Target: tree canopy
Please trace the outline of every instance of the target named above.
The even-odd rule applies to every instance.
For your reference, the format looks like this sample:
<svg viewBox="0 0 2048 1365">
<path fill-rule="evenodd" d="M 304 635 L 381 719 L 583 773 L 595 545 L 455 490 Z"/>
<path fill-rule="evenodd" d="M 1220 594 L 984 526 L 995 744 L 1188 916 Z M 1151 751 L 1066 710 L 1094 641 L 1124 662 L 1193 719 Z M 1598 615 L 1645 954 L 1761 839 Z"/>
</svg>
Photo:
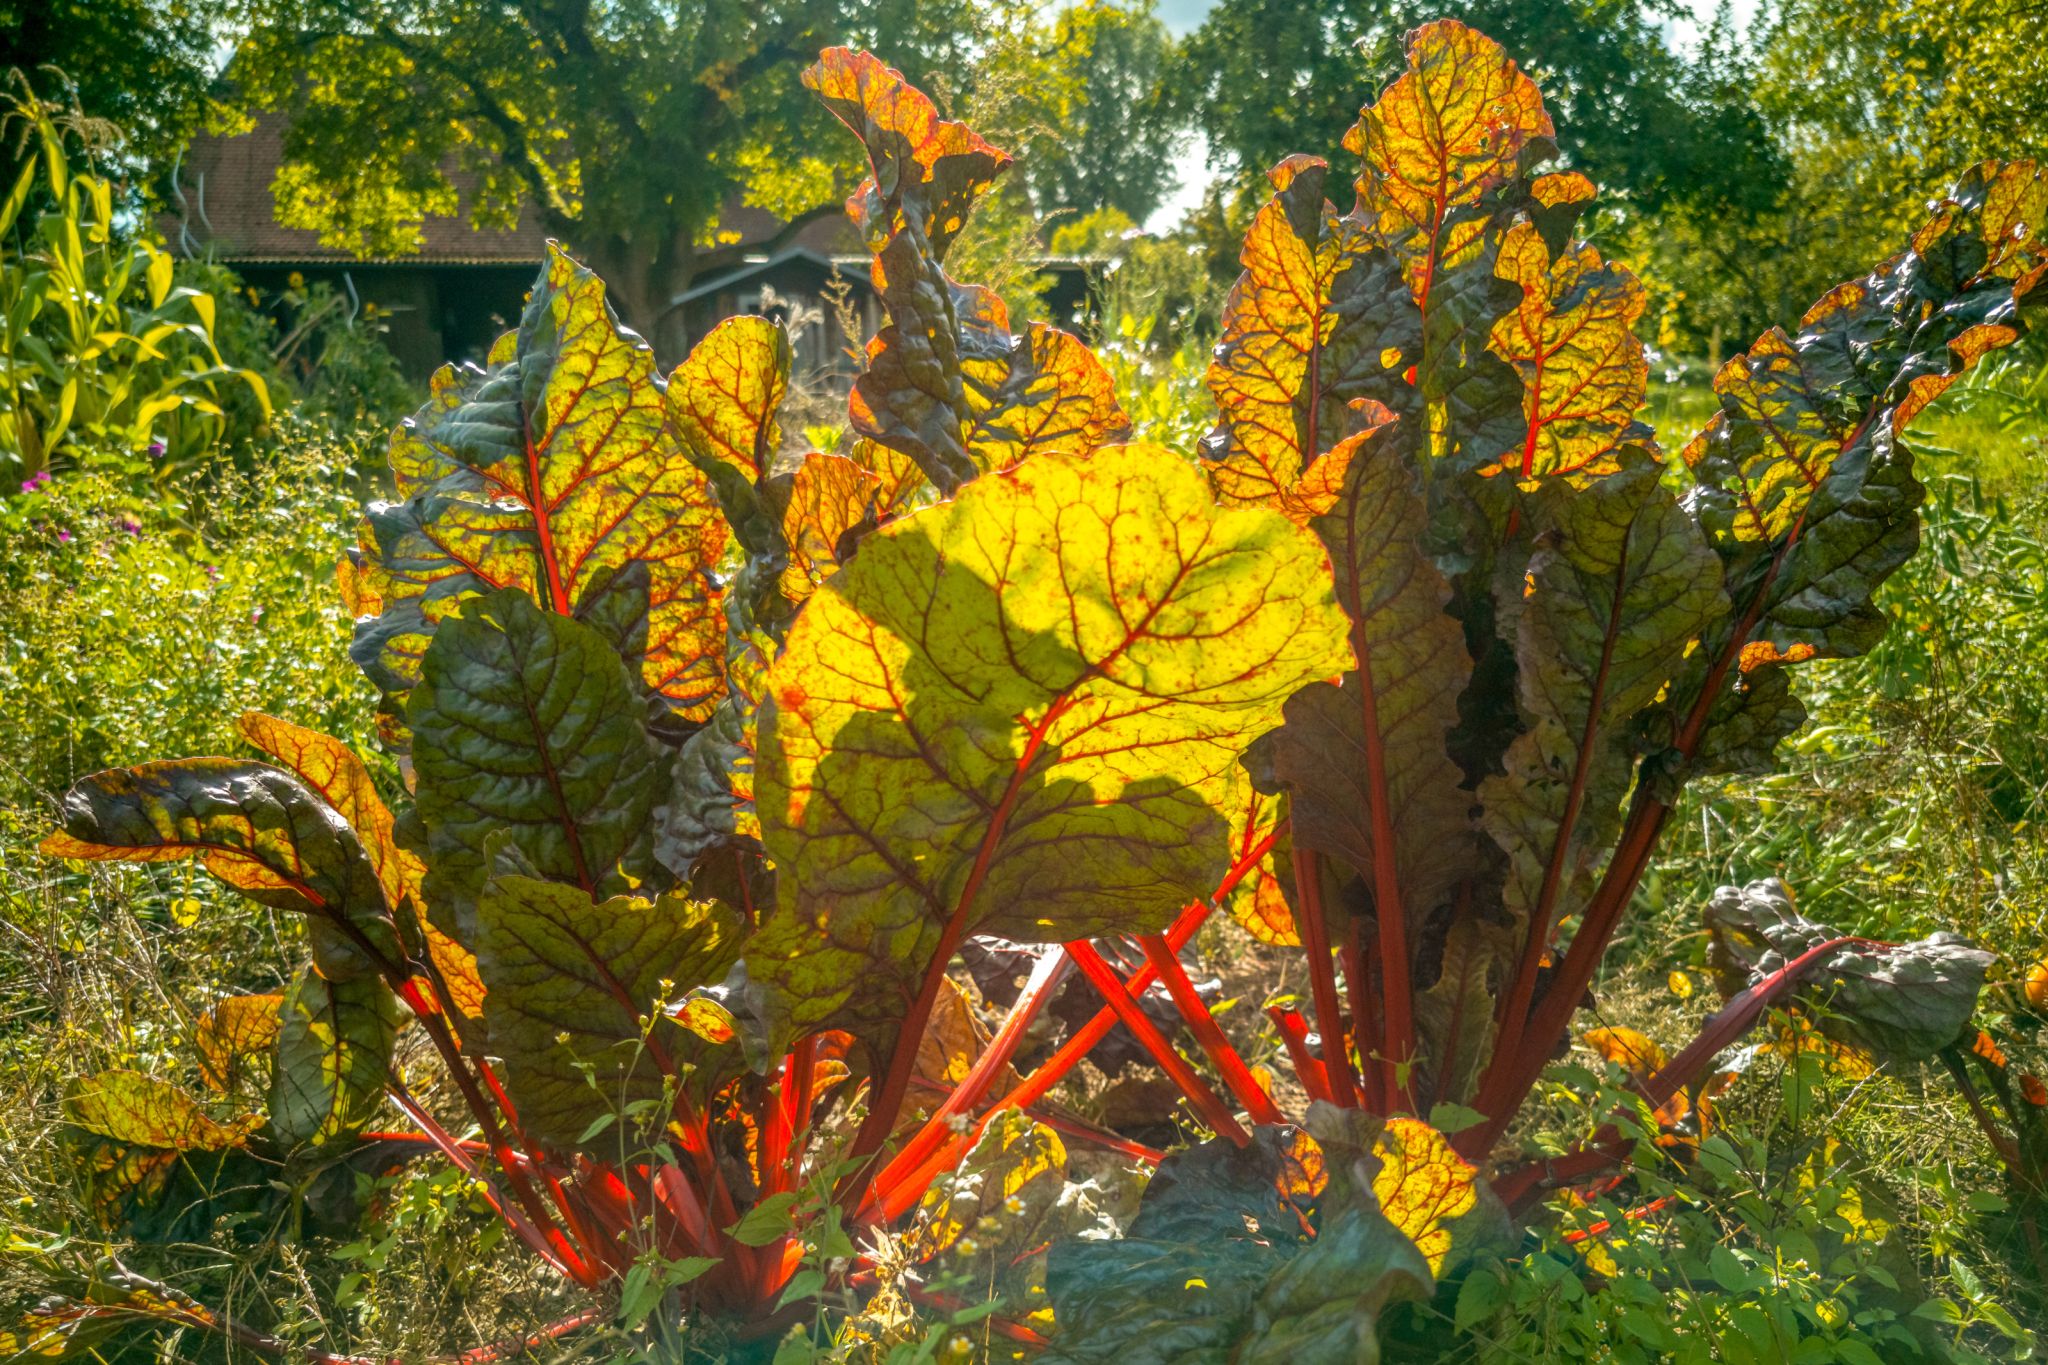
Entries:
<svg viewBox="0 0 2048 1365">
<path fill-rule="evenodd" d="M 918 78 L 964 81 L 980 33 L 999 16 L 967 0 L 669 0 L 621 7 L 569 0 L 480 5 L 471 0 L 240 0 L 237 20 L 245 36 L 230 68 L 241 107 L 287 109 L 293 117 L 275 190 L 280 221 L 319 232 L 324 243 L 368 254 L 398 255 L 417 249 L 423 217 L 457 211 L 456 170 L 472 178 L 471 216 L 482 226 L 508 226 L 528 206 L 549 233 L 574 246 L 610 282 L 616 306 L 635 325 L 660 338 L 670 323 L 670 303 L 695 277 L 737 262 L 743 248 L 723 220 L 735 203 L 768 208 L 796 228 L 830 212 L 864 169 L 795 76 L 828 43 L 863 44 Z"/>
<path fill-rule="evenodd" d="M 1183 45 L 1169 88 L 1207 137 L 1215 165 L 1240 175 L 1256 174 L 1292 152 L 1329 153 L 1358 117 L 1359 90 L 1372 88 L 1399 64 L 1401 35 L 1428 19 L 1453 16 L 1497 37 L 1538 81 L 1572 162 L 1640 212 L 1658 212 L 1666 203 L 1709 199 L 1748 209 L 1767 201 L 1782 177 L 1768 132 L 1736 91 L 1708 101 L 1662 38 L 1662 23 L 1679 11 L 1662 0 L 1234 0 L 1222 0 Z"/>
</svg>

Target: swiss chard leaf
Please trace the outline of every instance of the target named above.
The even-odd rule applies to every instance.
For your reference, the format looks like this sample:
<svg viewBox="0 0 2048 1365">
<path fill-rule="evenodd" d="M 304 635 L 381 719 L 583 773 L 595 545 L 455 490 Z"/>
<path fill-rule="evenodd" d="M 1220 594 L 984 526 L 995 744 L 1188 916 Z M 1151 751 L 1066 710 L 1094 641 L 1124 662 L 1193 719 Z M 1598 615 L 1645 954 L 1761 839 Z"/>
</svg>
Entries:
<svg viewBox="0 0 2048 1365">
<path fill-rule="evenodd" d="M 684 1030 L 658 1006 L 679 1003 L 690 991 L 721 981 L 737 959 L 744 932 L 735 914 L 721 906 L 670 894 L 653 901 L 622 895 L 597 903 L 581 888 L 505 874 L 491 880 L 479 908 L 478 963 L 487 991 L 483 1014 L 492 1050 L 505 1060 L 506 1082 L 526 1131 L 565 1152 L 585 1144 L 592 1121 L 636 1103 L 662 1099 L 665 1076 L 676 1076 L 682 1060 L 697 1056 Z M 616 1149 L 616 1134 L 599 1148 Z"/>
<path fill-rule="evenodd" d="M 474 943 L 474 907 L 490 868 L 487 840 L 503 839 L 539 874 L 606 897 L 642 885 L 651 874 L 652 811 L 658 796 L 662 755 L 639 718 L 625 666 L 597 632 L 570 617 L 542 610 L 521 590 L 505 590 L 470 602 L 438 631 L 409 702 L 418 816 L 425 826 L 430 867 L 424 890 L 432 912 L 459 941 Z"/>
<path fill-rule="evenodd" d="M 1378 1316 L 1389 1304 L 1431 1296 L 1436 1276 L 1482 1250 L 1505 1244 L 1506 1215 L 1443 1136 L 1414 1119 L 1382 1120 L 1317 1104 L 1308 1117 L 1316 1139 L 1295 1130 L 1261 1126 L 1245 1149 L 1219 1139 L 1173 1155 L 1159 1166 L 1123 1239 L 1057 1241 L 1049 1255 L 1047 1285 L 1058 1323 L 1052 1358 L 1094 1365 L 1116 1362 L 1253 1361 L 1338 1365 L 1379 1360 Z"/>
<path fill-rule="evenodd" d="M 802 78 L 865 146 L 873 173 L 847 204 L 874 255 L 873 277 L 891 320 L 870 344 L 867 367 L 854 386 L 850 415 L 856 432 L 912 457 L 943 494 L 982 473 L 1006 468 L 1033 454 L 1085 451 L 1129 426 L 1100 364 L 1075 337 L 1036 322 L 1022 336 L 1012 335 L 1006 308 L 992 291 L 951 281 L 940 268 L 972 205 L 1012 160 L 962 124 L 940 119 L 930 100 L 871 54 L 831 47 Z"/>
<path fill-rule="evenodd" d="M 2040 231 L 2048 215 L 2048 173 L 2029 162 L 1989 162 L 1967 173 L 1904 252 L 1865 277 L 1838 286 L 1807 312 L 1796 335 L 1775 328 L 1715 376 L 1721 409 L 1683 452 L 1697 482 L 1691 504 L 1724 561 L 1737 612 L 1729 625 L 1711 635 L 1675 698 L 1690 714 L 1677 731 L 1681 753 L 1720 752 L 1722 765 L 1748 761 L 1748 753 L 1788 727 L 1769 672 L 1808 658 L 1860 655 L 1882 635 L 1886 621 L 1872 600 L 1876 587 L 1918 547 L 1917 509 L 1924 495 L 1900 438 L 1914 416 L 1983 354 L 2017 339 L 2042 297 L 2048 262 Z M 1733 721 L 1740 733 L 1718 742 L 1708 728 Z M 1752 704 L 1730 701 L 1742 689 L 1758 692 Z"/>
<path fill-rule="evenodd" d="M 160 762 L 95 774 L 74 785 L 63 799 L 64 828 L 43 840 L 42 851 L 52 856 L 103 861 L 199 861 L 208 871 L 260 903 L 310 916 L 314 960 L 330 979 L 339 980 L 395 966 L 405 960 L 376 868 L 349 822 L 293 775 L 265 764 L 221 758 L 201 758 Z"/>
<path fill-rule="evenodd" d="M 1510 860 L 1505 902 L 1525 933 L 1541 936 L 1582 907 L 1612 844 L 1637 759 L 1629 721 L 1667 687 L 1704 629 L 1729 611 L 1718 562 L 1701 533 L 1660 482 L 1660 467 L 1636 451 L 1621 471 L 1581 489 L 1553 480 L 1524 504 L 1539 547 L 1526 572 L 1522 595 L 1507 614 L 1513 631 L 1522 733 L 1507 750 L 1504 773 L 1482 782 L 1483 825 Z"/>
<path fill-rule="evenodd" d="M 1303 683 L 1347 666 L 1341 615 L 1330 598 L 1325 558 L 1313 539 L 1271 511 L 1215 509 L 1202 479 L 1183 460 L 1155 447 L 1124 445 L 1083 457 L 1043 456 L 877 531 L 805 607 L 770 675 L 757 782 L 764 841 L 777 869 L 777 915 L 748 953 L 753 976 L 778 988 L 795 1025 L 889 1029 L 949 924 L 1036 942 L 1161 929 L 1177 909 L 1211 891 L 1230 859 L 1226 818 L 1243 747 L 1277 722 L 1279 704 Z"/>
<path fill-rule="evenodd" d="M 375 612 L 359 619 L 353 654 L 382 689 L 401 694 L 419 681 L 423 651 L 441 624 L 474 595 L 515 588 L 552 612 L 581 615 L 613 576 L 635 561 L 649 569 L 642 657 L 634 661 L 649 687 L 686 719 L 706 716 L 718 697 L 724 626 L 715 569 L 729 537 L 704 476 L 681 448 L 647 345 L 616 323 L 597 278 L 553 245 L 518 328 L 493 347 L 487 371 L 444 369 L 434 378 L 431 400 L 392 439 L 391 462 L 404 502 L 370 507 L 354 576 L 358 606 Z"/>
<path fill-rule="evenodd" d="M 1994 957 L 1956 934 L 1940 932 L 1915 942 L 1891 946 L 1854 943 L 1840 947 L 1807 974 L 1799 997 L 1815 1006 L 1814 1023 L 1827 1037 L 1888 1062 L 1924 1061 L 1965 1034 Z M 1800 955 L 1841 936 L 1829 928 L 1798 915 L 1783 884 L 1771 879 L 1718 889 L 1705 914 L 1711 940 L 1709 962 L 1721 993 L 1729 998 L 1787 966 Z"/>
<path fill-rule="evenodd" d="M 281 1003 L 269 1099 L 270 1129 L 283 1147 L 323 1147 L 355 1137 L 365 1128 L 381 1103 L 401 1015 L 398 1001 L 382 978 L 366 977 L 331 983 L 312 969 L 302 970 Z"/>
<path fill-rule="evenodd" d="M 1348 468 L 1341 496 L 1313 526 L 1329 552 L 1357 666 L 1338 683 L 1314 682 L 1286 702 L 1285 724 L 1269 742 L 1274 774 L 1288 792 L 1292 839 L 1297 845 L 1336 857 L 1366 878 L 1376 908 L 1418 923 L 1441 904 L 1458 878 L 1471 870 L 1474 849 L 1469 794 L 1460 790 L 1462 775 L 1444 747 L 1471 665 L 1459 624 L 1443 612 L 1451 591 L 1421 547 L 1426 520 L 1412 467 L 1395 439 L 1399 423 L 1356 432 L 1322 459 Z"/>
</svg>

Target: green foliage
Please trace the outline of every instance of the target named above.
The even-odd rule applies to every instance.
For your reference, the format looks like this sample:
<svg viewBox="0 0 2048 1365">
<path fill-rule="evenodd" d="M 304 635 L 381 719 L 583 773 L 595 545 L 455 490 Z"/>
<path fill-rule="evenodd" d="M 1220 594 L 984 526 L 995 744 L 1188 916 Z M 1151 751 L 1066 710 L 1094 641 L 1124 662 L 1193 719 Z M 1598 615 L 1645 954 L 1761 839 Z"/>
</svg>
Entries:
<svg viewBox="0 0 2048 1365">
<path fill-rule="evenodd" d="M 605 275 L 626 318 L 664 343 L 668 302 L 696 277 L 738 263 L 740 247 L 720 238 L 722 213 L 740 198 L 800 223 L 834 212 L 853 167 L 793 75 L 823 39 L 867 42 L 907 68 L 965 78 L 977 14 L 964 4 L 790 0 L 732 10 L 701 4 L 629 8 L 611 16 L 586 7 L 477 10 L 450 0 L 405 0 L 361 24 L 346 0 L 241 0 L 234 9 L 243 38 L 231 66 L 242 108 L 290 110 L 293 119 L 275 192 L 280 222 L 318 232 L 327 244 L 381 256 L 417 252 L 424 216 L 458 211 L 450 164 L 477 177 L 472 214 L 480 224 L 510 225 L 523 207 Z"/>
<path fill-rule="evenodd" d="M 1184 43 L 1166 89 L 1206 135 L 1214 162 L 1244 182 L 1292 152 L 1334 146 L 1358 115 L 1358 92 L 1399 71 L 1402 34 L 1430 19 L 1450 17 L 1489 33 L 1543 74 L 1543 84 L 1574 165 L 1642 210 L 1689 202 L 1753 209 L 1765 206 L 1781 176 L 1776 149 L 1742 92 L 1707 89 L 1663 43 L 1663 15 L 1653 6 L 1634 3 L 1569 3 L 1562 0 L 1496 0 L 1456 5 L 1319 3 L 1314 0 L 1222 0 Z"/>
<path fill-rule="evenodd" d="M 1151 0 L 1085 0 L 1057 11 L 1044 34 L 1031 40 L 1045 49 L 1023 93 L 1028 130 L 1019 145 L 1036 208 L 1042 216 L 1058 211 L 1089 213 L 1112 209 L 1142 223 L 1173 189 L 1173 159 L 1179 133 L 1160 93 L 1172 53 L 1172 41 Z"/>
<path fill-rule="evenodd" d="M 0 14 L 0 71 L 18 69 L 65 105 L 88 116 L 110 159 L 130 168 L 168 163 L 199 124 L 212 76 L 213 16 L 210 7 L 180 0 L 19 0 Z M 18 141 L 10 134 L 0 155 L 8 183 L 38 153 L 33 139 Z"/>
<path fill-rule="evenodd" d="M 1577 174 L 1535 175 L 1552 130 L 1534 86 L 1488 39 L 1449 22 L 1416 33 L 1408 70 L 1358 122 L 1359 205 L 1340 218 L 1311 157 L 1277 167 L 1205 378 L 1221 414 L 1196 458 L 1130 443 L 1109 368 L 1056 327 L 1013 329 L 997 294 L 948 275 L 966 220 L 1010 160 L 869 54 L 829 48 L 803 78 L 862 142 L 875 175 L 853 197 L 889 318 L 854 389 L 842 454 L 785 449 L 788 339 L 758 318 L 728 322 L 665 378 L 587 269 L 553 251 L 521 320 L 477 373 L 448 370 L 390 447 L 399 501 L 373 503 L 340 577 L 360 659 L 385 697 L 377 735 L 404 775 L 393 812 L 349 744 L 257 715 L 239 727 L 265 757 L 176 759 L 79 779 L 44 852 L 136 896 L 212 933 L 187 873 L 200 867 L 273 911 L 278 958 L 189 1029 L 208 1098 L 171 1080 L 185 1037 L 158 1034 L 84 1068 L 64 1116 L 103 1228 L 194 1239 L 259 1220 L 266 1179 L 309 1229 L 361 1218 L 354 1178 L 398 1150 L 439 1153 L 464 1178 L 403 1176 L 342 1257 L 363 1267 L 333 1295 L 356 1310 L 398 1241 L 441 1246 L 475 1213 L 574 1297 L 552 1328 L 626 1357 L 714 1351 L 795 1322 L 776 1353 L 931 1359 L 941 1347 L 1077 1359 L 1369 1360 L 1427 1348 L 1433 1321 L 1480 1354 L 1548 1339 L 1614 1354 L 1865 1360 L 1930 1340 L 1901 1321 L 1917 1295 L 1834 1187 L 1768 1208 L 1743 1168 L 1798 1174 L 1811 1154 L 1711 1132 L 1724 1092 L 1754 1103 L 1767 1039 L 1730 1092 L 1696 1085 L 1711 1054 L 1785 1000 L 1824 1033 L 1952 1063 L 1987 955 L 1949 942 L 1840 951 L 1781 904 L 1716 911 L 1729 1004 L 1682 1053 L 1612 1084 L 1540 1084 L 1685 786 L 1763 769 L 1802 716 L 1788 670 L 1821 658 L 1880 660 L 1882 586 L 1918 544 L 1908 423 L 2039 302 L 2041 177 L 2024 163 L 1979 167 L 1897 256 L 1720 370 L 1712 420 L 1666 476 L 1644 421 L 1643 288 L 1570 233 L 1591 189 Z M 1112 1238 L 1049 1129 L 1027 1113 L 1119 1021 L 1219 1136 L 1171 1157 L 1057 1114 L 1062 1129 L 1159 1166 L 1131 1222 Z M 1272 1002 L 1296 1090 L 1246 1065 L 1177 954 L 1205 917 L 1241 905 L 1266 942 L 1299 939 L 1316 1026 Z M 174 1323 L 274 1352 L 299 1351 L 315 1329 L 234 1321 L 121 1270 L 25 1321 L 29 1341 L 102 1347 L 106 1323 Z M 1634 1151 L 1646 1206 L 1545 1241 L 1509 1273 L 1505 1215 Z M 1021 939 L 1029 978 L 991 1039 L 949 966 L 970 935 Z M 1009 1064 L 1070 963 L 1108 1006 L 1027 1078 Z M 2024 1332 L 1968 1268 L 1946 1272 L 1951 1355 Z M 1167 1041 L 1137 999 L 1156 976 L 1229 1099 Z M 1799 1123 L 1830 1079 L 1790 1024 L 1785 1104 Z M 56 530 L 92 529 L 60 478 L 29 564 L 64 573 Z M 1089 936 L 1128 937 L 1144 968 L 1125 982 Z M 1974 1046 L 1995 1090 L 2008 1063 L 1988 1032 Z M 1667 1298 L 1699 1325 L 1688 1340 L 1655 1314 Z M 1683 1184 L 1655 1167 L 1660 1150 L 1691 1162 Z M 246 1076 L 270 1057 L 267 1114 Z M 1310 1140 L 1281 1121 L 1304 1094 Z M 2017 1185 L 2033 1178 L 1986 1124 Z M 1625 1229 L 1672 1209 L 1667 1233 Z"/>
<path fill-rule="evenodd" d="M 214 340 L 216 304 L 211 295 L 175 284 L 175 265 L 169 253 L 147 237 L 129 239 L 120 226 L 113 182 L 89 171 L 74 171 L 66 137 L 20 76 L 5 98 L 6 118 L 20 123 L 38 153 L 23 164 L 0 210 L 0 473 L 15 483 L 54 469 L 107 467 L 128 470 L 145 496 L 164 474 L 194 466 L 232 436 L 222 404 L 226 388 L 246 385 L 261 421 L 270 419 L 268 388 L 256 373 L 226 364 Z"/>
</svg>

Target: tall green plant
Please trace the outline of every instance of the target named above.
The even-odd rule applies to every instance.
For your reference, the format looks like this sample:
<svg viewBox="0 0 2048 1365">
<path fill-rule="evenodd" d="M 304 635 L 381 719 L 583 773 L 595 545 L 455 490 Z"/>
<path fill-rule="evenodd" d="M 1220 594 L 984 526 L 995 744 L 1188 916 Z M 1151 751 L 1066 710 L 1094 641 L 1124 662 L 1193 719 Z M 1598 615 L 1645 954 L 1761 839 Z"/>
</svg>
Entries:
<svg viewBox="0 0 2048 1365">
<path fill-rule="evenodd" d="M 73 464 L 124 463 L 166 471 L 190 464 L 227 436 L 221 385 L 246 384 L 265 420 L 270 412 L 267 388 L 259 374 L 226 364 L 215 342 L 215 299 L 176 284 L 170 253 L 146 234 L 128 234 L 118 220 L 115 186 L 103 176 L 75 168 L 62 130 L 19 72 L 0 105 L 0 120 L 36 147 L 0 207 L 0 459 L 14 480 Z"/>
</svg>

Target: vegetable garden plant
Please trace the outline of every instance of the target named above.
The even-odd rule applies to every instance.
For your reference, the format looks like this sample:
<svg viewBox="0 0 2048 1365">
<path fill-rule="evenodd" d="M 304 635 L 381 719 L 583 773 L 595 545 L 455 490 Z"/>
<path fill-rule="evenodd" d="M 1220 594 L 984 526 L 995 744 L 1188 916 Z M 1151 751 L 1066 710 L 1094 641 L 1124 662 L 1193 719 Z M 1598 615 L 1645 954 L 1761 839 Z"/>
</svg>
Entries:
<svg viewBox="0 0 2048 1365">
<path fill-rule="evenodd" d="M 522 320 L 479 369 L 447 369 L 390 447 L 399 500 L 372 505 L 341 581 L 410 796 L 395 815 L 339 742 L 260 715 L 243 726 L 262 759 L 192 758 L 97 774 L 73 787 L 46 852 L 71 859 L 194 860 L 252 898 L 305 915 L 312 959 L 282 996 L 222 1000 L 197 1038 L 210 1080 L 269 1050 L 268 1110 L 237 1115 L 133 1071 L 80 1079 L 67 1103 L 108 1201 L 133 1208 L 201 1157 L 314 1161 L 372 1139 L 433 1148 L 471 1175 L 531 1254 L 637 1320 L 729 1324 L 732 1338 L 770 1341 L 831 1295 L 877 1283 L 871 1231 L 908 1222 L 913 1259 L 972 1256 L 977 1201 L 1026 1210 L 993 1284 L 1042 1273 L 1054 1312 L 993 1318 L 992 1342 L 1075 1360 L 1376 1359 L 1380 1308 L 1429 1289 L 1551 1189 L 1590 1179 L 1629 1153 L 1625 1120 L 1571 1153 L 1530 1163 L 1509 1139 L 1519 1109 L 1572 1024 L 1681 788 L 1694 777 L 1760 770 L 1803 717 L 1791 683 L 1801 662 L 1867 651 L 1885 627 L 1871 594 L 1917 547 L 1908 422 L 2043 299 L 2048 177 L 2023 162 L 1971 169 L 1902 252 L 1722 368 L 1719 413 L 1672 462 L 1643 423 L 1642 286 L 1572 233 L 1594 187 L 1574 171 L 1540 172 L 1557 151 L 1536 85 L 1485 36 L 1444 21 L 1411 34 L 1407 68 L 1349 134 L 1356 204 L 1340 215 L 1323 159 L 1287 159 L 1251 226 L 1208 380 L 1220 417 L 1197 457 L 1133 442 L 1103 370 L 1081 341 L 944 274 L 946 250 L 1009 160 L 866 53 L 829 49 L 803 78 L 865 145 L 873 175 L 850 200 L 888 316 L 850 396 L 850 448 L 788 460 L 777 422 L 791 351 L 772 321 L 726 321 L 665 381 L 588 272 L 553 249 Z M 1665 1107 L 1773 1002 L 1819 1005 L 1818 1026 L 1885 1059 L 1928 1058 L 1963 1035 L 1989 958 L 1947 935 L 1900 947 L 1839 938 L 1759 886 L 1710 912 L 1726 1006 L 1670 1063 L 1637 1078 L 1649 1109 Z M 1163 1161 L 1122 1238 L 1074 1240 L 1046 1096 L 1121 1020 L 1216 1135 Z M 1219 910 L 1306 959 L 1309 1011 L 1272 1011 L 1311 1110 L 1287 1113 L 1191 984 L 1178 952 Z M 207 1327 L 259 1347 L 281 1344 L 138 1277 L 116 1275 L 81 1300 L 46 1304 L 17 1339 L 54 1356 L 137 1318 Z M 971 938 L 1043 945 L 993 1036 L 974 1037 L 949 966 Z M 1026 1031 L 1071 974 L 1101 995 L 1101 1008 L 1028 1075 L 1010 1069 Z M 1137 997 L 1162 982 L 1206 1065 L 1182 1055 Z M 1064 1137 L 1161 1161 L 1133 1141 L 1054 1118 Z M 371 1132 L 387 1101 L 412 1128 Z M 898 1266 L 903 1292 L 948 1302 Z"/>
</svg>

